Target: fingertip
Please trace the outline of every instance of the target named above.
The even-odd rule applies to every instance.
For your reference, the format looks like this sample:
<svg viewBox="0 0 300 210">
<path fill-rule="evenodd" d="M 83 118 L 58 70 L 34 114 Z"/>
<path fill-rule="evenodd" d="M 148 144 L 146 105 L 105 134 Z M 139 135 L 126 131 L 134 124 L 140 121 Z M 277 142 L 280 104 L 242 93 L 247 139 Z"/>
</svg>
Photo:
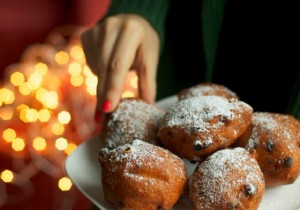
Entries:
<svg viewBox="0 0 300 210">
<path fill-rule="evenodd" d="M 111 111 L 112 109 L 112 102 L 109 100 L 105 100 L 102 106 L 102 112 L 107 113 Z"/>
<path fill-rule="evenodd" d="M 104 101 L 101 107 L 101 111 L 104 113 L 110 113 L 114 111 L 117 107 L 121 99 L 121 96 L 118 97 L 118 95 L 109 95 L 108 93 L 108 95 Z"/>
<path fill-rule="evenodd" d="M 152 104 L 156 103 L 155 102 L 155 96 L 154 95 L 152 96 L 148 96 L 144 97 L 144 100 L 149 103 Z"/>
<path fill-rule="evenodd" d="M 140 98 L 141 98 L 148 103 L 153 104 L 155 103 L 156 95 L 156 91 L 155 84 L 150 85 L 150 87 L 148 87 L 148 86 L 144 84 L 140 84 L 139 92 Z"/>
</svg>

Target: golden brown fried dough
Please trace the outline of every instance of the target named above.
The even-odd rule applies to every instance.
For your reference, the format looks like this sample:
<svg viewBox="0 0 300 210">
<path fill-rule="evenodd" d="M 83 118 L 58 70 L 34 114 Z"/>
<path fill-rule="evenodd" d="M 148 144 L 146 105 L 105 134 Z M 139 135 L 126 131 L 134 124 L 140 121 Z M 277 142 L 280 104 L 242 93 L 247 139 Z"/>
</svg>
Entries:
<svg viewBox="0 0 300 210">
<path fill-rule="evenodd" d="M 180 101 L 172 106 L 167 111 L 160 127 L 158 135 L 163 145 L 171 151 L 181 157 L 189 160 L 198 161 L 202 157 L 212 153 L 220 149 L 225 148 L 234 143 L 239 136 L 243 134 L 246 129 L 250 124 L 253 110 L 249 105 L 241 101 L 234 99 L 229 100 L 223 97 L 217 96 L 200 96 L 190 98 Z"/>
<path fill-rule="evenodd" d="M 269 186 L 288 184 L 294 183 L 300 172 L 300 149 L 298 144 L 300 137 L 300 123 L 293 116 L 281 114 L 264 112 L 255 112 L 253 115 L 252 123 L 244 134 L 238 140 L 235 145 L 245 147 L 258 162 L 265 177 L 266 185 Z"/>
<path fill-rule="evenodd" d="M 220 96 L 224 97 L 228 99 L 233 99 L 231 98 L 239 99 L 235 92 L 224 86 L 219 84 L 209 83 L 201 83 L 199 84 L 186 89 L 181 90 L 178 94 L 179 101 L 180 100 L 184 100 L 184 99 L 196 96 L 204 96 L 211 95 Z"/>
<path fill-rule="evenodd" d="M 263 175 L 255 159 L 254 160 L 244 148 L 236 148 L 234 149 L 226 149 L 220 150 L 212 154 L 199 164 L 197 168 L 189 180 L 190 198 L 196 210 L 213 210 L 228 209 L 243 210 L 248 209 L 254 210 L 258 208 L 265 190 L 265 185 Z"/>
<path fill-rule="evenodd" d="M 169 209 L 175 204 L 184 191 L 188 180 L 185 166 L 183 160 L 170 152 L 160 147 L 138 140 L 134 140 L 133 142 L 116 148 L 112 150 L 106 149 L 101 149 L 99 155 L 99 161 L 102 167 L 102 182 L 105 200 L 120 209 L 141 210 L 141 209 L 146 210 Z"/>
<path fill-rule="evenodd" d="M 122 99 L 116 110 L 109 115 L 104 123 L 103 131 L 101 134 L 104 140 L 106 147 L 115 148 L 118 146 L 128 143 L 136 139 L 142 139 L 142 140 L 156 145 L 159 144 L 159 140 L 157 136 L 158 129 L 162 118 L 165 112 L 152 104 L 148 104 L 140 99 L 132 98 L 129 99 Z"/>
</svg>

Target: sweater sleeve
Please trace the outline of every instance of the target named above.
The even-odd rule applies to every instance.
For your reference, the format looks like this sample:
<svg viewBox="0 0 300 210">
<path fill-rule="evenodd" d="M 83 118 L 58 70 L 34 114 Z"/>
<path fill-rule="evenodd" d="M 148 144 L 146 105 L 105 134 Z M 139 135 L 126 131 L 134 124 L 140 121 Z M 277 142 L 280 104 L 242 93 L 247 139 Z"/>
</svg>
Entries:
<svg viewBox="0 0 300 210">
<path fill-rule="evenodd" d="M 292 115 L 296 117 L 299 121 L 300 119 L 300 71 L 299 69 L 298 78 L 295 84 L 293 94 L 291 99 L 289 105 L 287 112 Z"/>
<path fill-rule="evenodd" d="M 104 17 L 100 20 L 100 22 L 107 18 L 107 17 L 119 14 L 134 14 L 139 15 L 146 19 L 154 28 L 158 33 L 160 41 L 160 51 L 161 53 L 164 43 L 165 27 L 165 23 L 166 17 L 169 7 L 169 0 L 142 0 L 144 1 L 138 0 L 112 0 L 109 8 L 107 12 Z"/>
</svg>

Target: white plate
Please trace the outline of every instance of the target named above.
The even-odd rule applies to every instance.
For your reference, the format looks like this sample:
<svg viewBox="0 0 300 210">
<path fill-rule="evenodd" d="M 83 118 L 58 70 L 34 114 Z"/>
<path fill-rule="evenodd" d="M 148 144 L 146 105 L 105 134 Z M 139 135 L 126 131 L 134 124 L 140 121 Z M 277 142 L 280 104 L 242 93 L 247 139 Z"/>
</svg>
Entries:
<svg viewBox="0 0 300 210">
<path fill-rule="evenodd" d="M 98 162 L 98 151 L 102 146 L 98 136 L 94 136 L 94 137 L 86 141 L 77 147 L 77 149 L 71 153 L 66 160 L 65 166 L 66 172 L 78 189 L 92 202 L 99 208 L 103 210 L 108 210 L 115 209 L 113 206 L 105 202 L 101 181 L 101 168 Z M 270 188 L 266 189 L 263 199 L 259 207 L 259 210 L 300 210 L 300 178 L 298 178 L 294 184 Z M 172 210 L 193 209 L 190 204 L 187 198 L 182 198 L 173 206 Z M 172 96 L 158 102 L 157 105 L 162 108 L 167 108 L 176 101 L 176 96 Z M 188 174 L 191 174 L 195 166 L 187 161 L 185 161 L 188 172 Z"/>
</svg>

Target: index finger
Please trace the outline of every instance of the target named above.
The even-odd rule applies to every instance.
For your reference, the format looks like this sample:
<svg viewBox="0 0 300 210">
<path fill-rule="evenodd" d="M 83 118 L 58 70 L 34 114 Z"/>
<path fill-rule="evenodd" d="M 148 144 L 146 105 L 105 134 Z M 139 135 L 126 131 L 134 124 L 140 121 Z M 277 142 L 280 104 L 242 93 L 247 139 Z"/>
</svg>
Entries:
<svg viewBox="0 0 300 210">
<path fill-rule="evenodd" d="M 133 63 L 139 46 L 141 42 L 141 33 L 137 32 L 135 27 L 130 26 L 126 25 L 122 30 L 116 42 L 115 49 L 111 55 L 109 64 L 107 67 L 107 75 L 106 92 L 102 110 L 104 112 L 110 112 L 114 110 L 118 104 L 121 98 L 122 91 L 123 89 L 126 76 Z"/>
</svg>

